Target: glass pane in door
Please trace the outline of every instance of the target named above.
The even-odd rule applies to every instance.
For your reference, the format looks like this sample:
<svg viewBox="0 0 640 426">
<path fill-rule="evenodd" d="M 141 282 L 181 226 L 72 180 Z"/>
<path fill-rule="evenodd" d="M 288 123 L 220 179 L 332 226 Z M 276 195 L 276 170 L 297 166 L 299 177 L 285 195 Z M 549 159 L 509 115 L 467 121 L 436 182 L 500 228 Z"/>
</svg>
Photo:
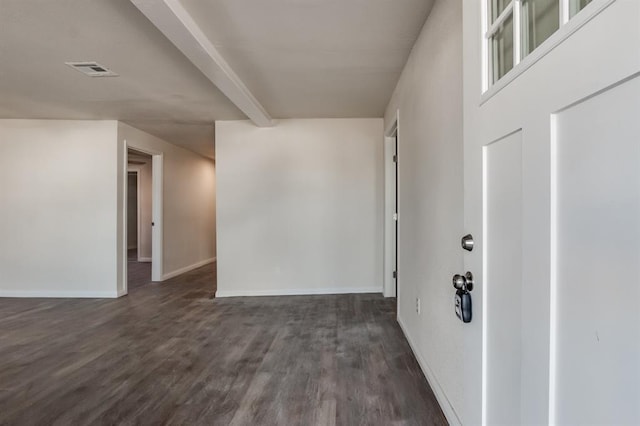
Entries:
<svg viewBox="0 0 640 426">
<path fill-rule="evenodd" d="M 490 9 L 491 13 L 490 12 L 491 18 L 491 23 L 495 22 L 496 20 L 500 15 L 512 1 L 513 0 L 489 0 L 491 5 Z"/>
<path fill-rule="evenodd" d="M 513 27 L 513 15 L 504 21 L 504 22 L 490 40 L 491 55 L 492 61 L 492 82 L 495 83 L 513 68 L 514 64 Z"/>
<path fill-rule="evenodd" d="M 570 17 L 574 16 L 585 7 L 590 3 L 593 1 L 591 0 L 570 0 Z"/>
<path fill-rule="evenodd" d="M 522 58 L 526 57 L 530 53 L 546 40 L 559 29 L 560 21 L 560 4 L 559 0 L 522 0 L 521 18 L 522 24 L 521 38 Z"/>
</svg>

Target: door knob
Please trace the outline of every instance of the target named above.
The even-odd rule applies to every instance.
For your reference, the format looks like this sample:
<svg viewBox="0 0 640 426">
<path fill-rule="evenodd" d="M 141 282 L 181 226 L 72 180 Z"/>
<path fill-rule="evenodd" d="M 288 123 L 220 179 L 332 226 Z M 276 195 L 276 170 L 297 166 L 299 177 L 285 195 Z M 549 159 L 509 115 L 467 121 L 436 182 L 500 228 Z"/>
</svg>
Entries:
<svg viewBox="0 0 640 426">
<path fill-rule="evenodd" d="M 458 290 L 468 291 L 472 291 L 474 283 L 473 276 L 472 272 L 468 272 L 464 275 L 457 274 L 453 276 L 453 286 Z"/>
<path fill-rule="evenodd" d="M 455 274 L 453 277 L 453 285 L 455 289 L 462 290 L 464 286 L 465 288 L 466 282 L 466 280 L 464 276 L 459 274 Z"/>
</svg>

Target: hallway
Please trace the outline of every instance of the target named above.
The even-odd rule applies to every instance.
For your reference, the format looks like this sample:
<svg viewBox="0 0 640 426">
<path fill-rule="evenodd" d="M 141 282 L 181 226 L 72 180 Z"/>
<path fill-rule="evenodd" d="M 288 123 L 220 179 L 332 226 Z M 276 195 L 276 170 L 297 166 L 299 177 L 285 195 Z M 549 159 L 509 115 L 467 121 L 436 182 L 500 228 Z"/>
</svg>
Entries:
<svg viewBox="0 0 640 426">
<path fill-rule="evenodd" d="M 130 292 L 134 289 L 147 284 L 151 283 L 152 269 L 152 262 L 137 262 L 137 249 L 128 249 L 128 255 L 127 273 L 128 277 L 128 291 Z"/>
<path fill-rule="evenodd" d="M 214 299 L 215 263 L 160 284 L 131 283 L 129 296 L 117 300 L 25 299 L 0 299 L 0 366 L 0 424 L 113 424 L 125 422 L 139 424 L 305 424 L 447 424 L 442 413 L 395 319 L 394 299 L 384 299 L 379 295 L 359 295 Z"/>
</svg>

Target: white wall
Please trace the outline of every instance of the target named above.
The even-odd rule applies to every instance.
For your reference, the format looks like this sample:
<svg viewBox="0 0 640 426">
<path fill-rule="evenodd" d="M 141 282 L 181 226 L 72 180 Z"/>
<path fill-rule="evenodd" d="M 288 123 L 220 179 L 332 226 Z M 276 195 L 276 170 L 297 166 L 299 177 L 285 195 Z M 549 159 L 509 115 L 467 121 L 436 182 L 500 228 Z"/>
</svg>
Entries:
<svg viewBox="0 0 640 426">
<path fill-rule="evenodd" d="M 461 241 L 463 227 L 463 183 L 462 50 L 462 0 L 437 0 L 409 59 L 386 112 L 385 129 L 391 126 L 399 109 L 399 258 L 398 273 L 399 321 L 450 423 L 455 424 L 460 422 L 459 416 L 465 384 L 463 374 L 463 323 L 455 317 L 453 301 L 455 292 L 451 284 L 452 275 L 463 272 Z M 416 297 L 421 299 L 421 315 L 416 313 Z"/>
<path fill-rule="evenodd" d="M 116 297 L 117 193 L 117 152 L 115 142 L 117 125 L 115 121 L 0 120 L 0 296 L 41 297 Z"/>
<path fill-rule="evenodd" d="M 216 122 L 216 145 L 218 217 L 218 296 L 363 292 L 382 292 L 382 284 L 383 142 L 382 119 L 323 119 L 301 120 L 280 120 L 273 128 L 258 128 L 247 121 Z"/>
<path fill-rule="evenodd" d="M 213 261 L 216 255 L 215 238 L 215 197 L 215 167 L 213 161 L 167 142 L 120 122 L 118 126 L 118 144 L 120 152 L 125 149 L 125 143 L 129 147 L 146 152 L 151 151 L 163 154 L 163 280 Z M 124 188 L 119 186 L 119 198 L 124 201 Z M 126 160 L 126 154 L 119 157 L 123 167 Z M 118 255 L 123 259 L 122 247 Z"/>
</svg>

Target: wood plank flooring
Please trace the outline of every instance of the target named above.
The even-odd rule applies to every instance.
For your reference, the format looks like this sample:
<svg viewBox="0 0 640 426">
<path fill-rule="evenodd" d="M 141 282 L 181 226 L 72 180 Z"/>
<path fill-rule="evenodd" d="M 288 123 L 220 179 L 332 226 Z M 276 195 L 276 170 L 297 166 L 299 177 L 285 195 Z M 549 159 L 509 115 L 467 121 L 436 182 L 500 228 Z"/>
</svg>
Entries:
<svg viewBox="0 0 640 426">
<path fill-rule="evenodd" d="M 115 300 L 41 299 L 0 299 L 0 425 L 176 424 L 201 425 L 440 425 L 447 423 L 395 320 L 394 301 L 375 295 L 357 295 L 212 299 L 215 289 L 215 265 L 209 265 L 160 284 L 149 283 L 147 277 L 129 285 L 129 296 Z"/>
<path fill-rule="evenodd" d="M 128 268 L 127 272 L 128 276 L 128 293 L 141 286 L 149 284 L 151 281 L 151 272 L 152 262 L 137 262 L 137 249 L 130 249 L 128 252 Z"/>
</svg>

